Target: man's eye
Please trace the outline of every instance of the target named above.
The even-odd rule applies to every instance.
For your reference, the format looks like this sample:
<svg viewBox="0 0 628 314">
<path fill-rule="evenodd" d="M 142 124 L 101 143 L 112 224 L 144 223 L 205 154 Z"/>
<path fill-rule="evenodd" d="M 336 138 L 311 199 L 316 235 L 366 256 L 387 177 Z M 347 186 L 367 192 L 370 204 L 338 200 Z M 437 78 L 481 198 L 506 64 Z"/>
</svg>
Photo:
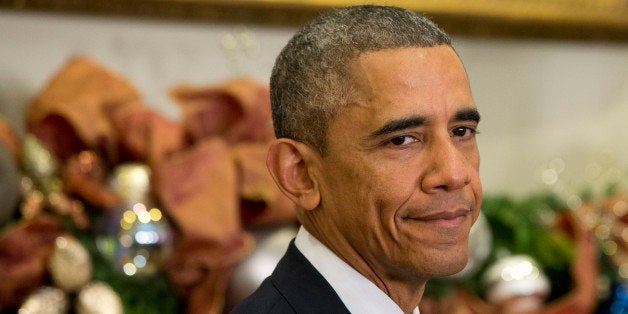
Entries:
<svg viewBox="0 0 628 314">
<path fill-rule="evenodd" d="M 452 136 L 459 137 L 466 137 L 471 136 L 477 133 L 476 130 L 468 127 L 457 127 L 452 130 Z"/>
<path fill-rule="evenodd" d="M 396 146 L 399 146 L 408 144 L 417 140 L 414 137 L 410 136 L 397 136 L 399 137 L 392 138 L 390 141 L 390 143 Z"/>
</svg>

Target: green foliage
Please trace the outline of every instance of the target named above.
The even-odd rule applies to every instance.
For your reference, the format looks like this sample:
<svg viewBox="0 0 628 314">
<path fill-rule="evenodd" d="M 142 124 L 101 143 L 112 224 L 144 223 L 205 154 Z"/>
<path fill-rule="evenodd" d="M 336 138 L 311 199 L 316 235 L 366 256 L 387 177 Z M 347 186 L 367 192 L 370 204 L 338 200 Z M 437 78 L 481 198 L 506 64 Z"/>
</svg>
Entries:
<svg viewBox="0 0 628 314">
<path fill-rule="evenodd" d="M 482 210 L 488 221 L 493 233 L 493 252 L 507 251 L 513 254 L 525 254 L 531 256 L 544 268 L 563 269 L 568 267 L 574 253 L 572 241 L 563 233 L 553 228 L 555 215 L 565 208 L 552 195 L 535 195 L 519 201 L 503 196 L 488 197 L 483 200 Z"/>
<path fill-rule="evenodd" d="M 119 295 L 122 301 L 125 314 L 141 314 L 182 313 L 182 305 L 175 292 L 164 274 L 160 273 L 138 277 L 136 276 L 130 277 L 120 273 L 115 270 L 111 262 L 102 256 L 96 246 L 96 242 L 93 234 L 89 233 L 80 233 L 75 232 L 74 234 L 82 243 L 89 252 L 93 263 L 93 279 L 105 282 L 111 286 Z"/>
</svg>

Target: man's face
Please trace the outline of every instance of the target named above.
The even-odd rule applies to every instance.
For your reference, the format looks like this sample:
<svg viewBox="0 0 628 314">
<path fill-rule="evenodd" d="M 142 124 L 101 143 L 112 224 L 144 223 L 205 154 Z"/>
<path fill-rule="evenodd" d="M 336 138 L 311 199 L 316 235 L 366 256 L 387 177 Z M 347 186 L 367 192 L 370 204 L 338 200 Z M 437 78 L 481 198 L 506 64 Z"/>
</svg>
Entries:
<svg viewBox="0 0 628 314">
<path fill-rule="evenodd" d="M 400 48 L 366 53 L 358 57 L 350 66 L 351 78 L 356 92 L 349 107 L 330 122 L 327 132 L 327 153 L 321 160 L 319 175 L 322 207 L 320 226 L 346 239 L 347 245 L 336 250 L 352 250 L 361 256 L 376 273 L 397 278 L 428 278 L 453 274 L 465 266 L 467 259 L 467 246 L 469 230 L 479 214 L 482 194 L 478 171 L 480 161 L 475 136 L 479 116 L 472 98 L 465 70 L 454 50 L 446 45 L 427 48 Z M 335 252 L 342 257 L 346 252 Z"/>
</svg>

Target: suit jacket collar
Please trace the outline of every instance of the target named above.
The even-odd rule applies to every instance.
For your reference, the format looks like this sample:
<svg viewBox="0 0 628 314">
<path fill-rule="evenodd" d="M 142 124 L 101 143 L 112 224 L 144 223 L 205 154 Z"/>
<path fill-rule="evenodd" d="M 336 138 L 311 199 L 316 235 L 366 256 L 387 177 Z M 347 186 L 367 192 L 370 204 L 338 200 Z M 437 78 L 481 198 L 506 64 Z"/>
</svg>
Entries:
<svg viewBox="0 0 628 314">
<path fill-rule="evenodd" d="M 331 286 L 303 255 L 297 248 L 292 240 L 285 255 L 278 264 L 271 277 L 272 282 L 279 291 L 287 300 L 297 313 L 350 313 Z"/>
</svg>

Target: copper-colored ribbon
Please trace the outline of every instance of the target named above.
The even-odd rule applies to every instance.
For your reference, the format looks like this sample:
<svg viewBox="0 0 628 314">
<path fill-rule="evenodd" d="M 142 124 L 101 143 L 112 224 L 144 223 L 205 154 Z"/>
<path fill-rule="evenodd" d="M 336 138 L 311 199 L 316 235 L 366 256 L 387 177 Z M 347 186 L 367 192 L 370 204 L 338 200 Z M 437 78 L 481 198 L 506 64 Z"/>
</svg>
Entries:
<svg viewBox="0 0 628 314">
<path fill-rule="evenodd" d="M 265 168 L 266 148 L 273 136 L 270 115 L 268 87 L 246 79 L 238 79 L 211 86 L 177 86 L 170 94 L 183 113 L 181 121 L 171 121 L 145 105 L 134 86 L 121 76 L 88 58 L 79 56 L 71 59 L 53 77 L 27 108 L 27 128 L 52 152 L 63 162 L 64 185 L 68 193 L 77 195 L 96 207 L 109 208 L 119 200 L 105 185 L 106 174 L 117 164 L 127 161 L 142 161 L 152 168 L 152 189 L 177 230 L 176 252 L 165 266 L 170 277 L 188 302 L 188 311 L 196 313 L 221 313 L 231 267 L 252 249 L 253 239 L 245 230 L 247 226 L 296 220 L 292 204 L 276 187 Z"/>
<path fill-rule="evenodd" d="M 29 293 L 42 285 L 46 282 L 47 266 L 48 257 L 52 254 L 55 239 L 65 232 L 57 218 L 46 214 L 42 214 L 30 220 L 24 220 L 4 230 L 0 237 L 0 284 L 0 312 L 16 308 Z"/>
</svg>

